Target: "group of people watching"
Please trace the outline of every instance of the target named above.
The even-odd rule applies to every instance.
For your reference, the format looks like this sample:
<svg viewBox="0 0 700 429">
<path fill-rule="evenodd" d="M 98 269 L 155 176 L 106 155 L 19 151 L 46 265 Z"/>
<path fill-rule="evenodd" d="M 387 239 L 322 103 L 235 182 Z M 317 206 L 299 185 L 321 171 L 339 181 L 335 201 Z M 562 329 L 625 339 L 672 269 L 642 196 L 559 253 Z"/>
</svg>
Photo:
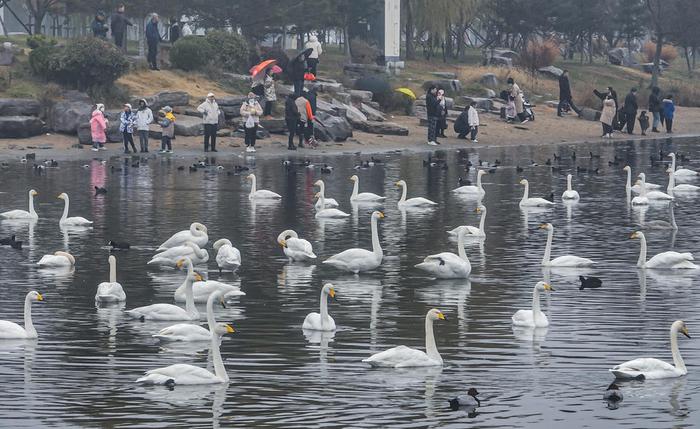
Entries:
<svg viewBox="0 0 700 429">
<path fill-rule="evenodd" d="M 658 133 L 660 125 L 665 125 L 667 133 L 672 134 L 675 112 L 674 96 L 670 94 L 662 98 L 659 87 L 653 87 L 648 98 L 648 110 L 642 110 L 637 118 L 639 110 L 638 90 L 633 87 L 625 97 L 622 105 L 619 104 L 617 93 L 612 87 L 608 87 L 604 93 L 594 89 L 594 94 L 604 101 L 600 119 L 603 129 L 603 137 L 610 138 L 613 132 L 625 130 L 627 134 L 634 135 L 635 123 L 639 122 L 642 135 L 646 135 L 650 122 L 649 114 L 651 114 L 651 132 Z"/>
</svg>

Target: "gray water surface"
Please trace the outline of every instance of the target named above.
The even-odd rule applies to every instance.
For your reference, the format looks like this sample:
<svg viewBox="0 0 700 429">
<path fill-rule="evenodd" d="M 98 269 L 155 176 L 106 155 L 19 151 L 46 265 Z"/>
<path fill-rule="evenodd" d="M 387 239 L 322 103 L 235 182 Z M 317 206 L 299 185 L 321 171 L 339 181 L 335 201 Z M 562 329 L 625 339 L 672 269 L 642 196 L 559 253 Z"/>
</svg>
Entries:
<svg viewBox="0 0 700 429">
<path fill-rule="evenodd" d="M 0 171 L 0 211 L 26 207 L 27 190 L 37 189 L 38 224 L 0 223 L 0 237 L 14 233 L 26 243 L 23 251 L 0 247 L 0 318 L 21 323 L 24 296 L 30 289 L 42 292 L 46 301 L 32 305 L 38 341 L 0 342 L 0 426 L 5 427 L 442 427 L 574 427 L 607 428 L 615 426 L 662 428 L 700 425 L 700 340 L 700 272 L 641 272 L 635 267 L 640 243 L 628 237 L 640 221 L 667 218 L 667 207 L 657 204 L 641 210 L 627 206 L 622 166 L 608 166 L 614 154 L 625 159 L 635 173 L 645 171 L 649 181 L 666 185 L 664 168 L 649 166 L 649 156 L 675 149 L 700 159 L 695 143 L 624 143 L 594 148 L 603 158 L 589 160 L 586 147 L 578 146 L 575 164 L 569 147 L 525 147 L 436 154 L 447 159 L 448 170 L 423 168 L 424 155 L 383 155 L 385 164 L 362 170 L 353 169 L 361 157 L 312 158 L 315 163 L 333 163 L 334 173 L 321 176 L 319 169 L 285 169 L 278 158 L 247 162 L 258 178 L 258 186 L 284 195 L 282 202 L 250 205 L 246 176 L 225 174 L 245 159 L 227 155 L 210 160 L 226 170 L 178 171 L 193 160 L 153 158 L 137 167 L 112 172 L 123 160 L 66 163 L 37 175 L 30 165 L 14 164 Z M 145 370 L 182 362 L 211 368 L 207 346 L 160 345 L 151 335 L 172 322 L 137 322 L 126 317 L 122 310 L 158 302 L 171 303 L 184 274 L 145 266 L 157 245 L 195 220 L 208 225 L 210 242 L 228 237 L 244 256 L 238 274 L 218 274 L 212 247 L 209 265 L 198 269 L 209 277 L 240 286 L 247 295 L 216 311 L 217 320 L 230 322 L 237 331 L 223 339 L 222 353 L 231 382 L 223 386 L 184 387 L 140 386 L 134 382 Z M 473 267 L 470 280 L 432 280 L 413 267 L 427 255 L 457 249 L 445 231 L 462 224 L 479 225 L 474 202 L 450 194 L 465 169 L 457 161 L 466 157 L 472 161 L 498 159 L 508 166 L 484 177 L 487 239 L 465 245 Z M 607 369 L 629 359 L 645 356 L 671 361 L 668 333 L 672 321 L 685 320 L 694 339 L 678 338 L 689 374 L 682 378 L 620 384 L 625 398 L 617 410 L 608 409 L 601 396 L 613 378 Z M 349 247 L 371 248 L 370 208 L 350 206 L 351 174 L 360 176 L 361 190 L 388 196 L 379 232 L 386 259 L 378 270 L 354 277 L 319 262 Z M 372 369 L 360 361 L 371 354 L 397 345 L 424 348 L 424 313 L 437 306 L 449 319 L 434 326 L 445 367 L 404 370 Z M 650 255 L 672 249 L 699 254 L 698 198 L 678 198 L 674 205 L 679 232 L 647 232 Z M 598 265 L 586 273 L 602 278 L 603 288 L 579 291 L 576 272 L 543 272 L 540 264 L 547 234 L 536 227 L 543 221 L 555 225 L 553 257 L 568 253 L 593 259 Z M 108 280 L 107 240 L 130 241 L 131 250 L 117 252 L 117 277 L 128 295 L 125 307 L 94 307 L 96 284 Z M 510 317 L 517 309 L 530 309 L 532 287 L 546 275 L 556 291 L 541 301 L 551 326 L 537 331 L 513 329 Z M 328 307 L 338 326 L 337 332 L 311 335 L 300 328 L 306 313 L 318 310 L 319 290 L 325 281 L 336 285 L 337 297 Z M 290 227 L 313 243 L 318 264 L 288 263 L 275 240 L 279 232 Z M 317 221 L 313 215 L 314 180 L 326 181 L 326 196 L 336 198 L 351 217 L 341 221 Z M 55 197 L 63 191 L 71 196 L 71 214 L 95 221 L 92 230 L 63 233 L 57 224 L 64 206 Z M 410 196 L 424 196 L 440 203 L 434 210 L 400 212 L 395 205 L 400 195 L 393 182 L 406 179 Z M 69 250 L 78 260 L 74 272 L 58 273 L 37 269 L 35 262 L 56 250 Z M 556 195 L 555 209 L 522 211 L 518 206 L 523 176 L 530 180 L 531 196 Z M 482 403 L 475 416 L 448 410 L 447 398 L 477 387 Z M 564 205 L 560 199 L 569 170 L 581 195 L 580 204 Z M 552 172 L 543 164 L 556 151 L 562 158 L 563 172 Z M 575 166 L 601 168 L 598 174 L 575 173 Z M 93 196 L 94 185 L 109 188 L 105 196 Z M 542 166 L 527 168 L 532 158 Z M 700 162 L 685 165 L 699 169 Z"/>
</svg>

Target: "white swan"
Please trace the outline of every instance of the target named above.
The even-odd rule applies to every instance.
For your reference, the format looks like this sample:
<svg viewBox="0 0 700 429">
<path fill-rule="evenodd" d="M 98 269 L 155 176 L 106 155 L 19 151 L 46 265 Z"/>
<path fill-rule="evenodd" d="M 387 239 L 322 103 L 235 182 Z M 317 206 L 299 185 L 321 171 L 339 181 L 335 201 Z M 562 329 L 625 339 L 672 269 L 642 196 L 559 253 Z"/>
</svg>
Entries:
<svg viewBox="0 0 700 429">
<path fill-rule="evenodd" d="M 209 296 L 216 291 L 223 293 L 224 299 L 228 299 L 234 297 L 245 296 L 246 294 L 240 290 L 240 287 L 212 280 L 205 280 L 196 272 L 194 276 L 195 281 L 192 284 L 193 299 L 195 303 L 202 303 L 206 302 Z M 182 285 L 175 290 L 174 297 L 175 302 L 187 302 L 187 277 Z"/>
<path fill-rule="evenodd" d="M 644 173 L 640 173 L 640 182 L 641 180 L 640 186 L 646 189 L 645 195 L 648 200 L 665 200 L 669 201 L 674 199 L 674 197 L 661 191 L 657 190 L 649 190 L 648 184 L 646 182 L 646 178 Z"/>
<path fill-rule="evenodd" d="M 320 313 L 313 312 L 308 314 L 303 322 L 302 329 L 308 330 L 325 331 L 336 331 L 336 325 L 332 317 L 328 313 L 328 298 L 335 298 L 335 291 L 331 283 L 327 283 L 322 287 L 320 298 Z"/>
<path fill-rule="evenodd" d="M 485 191 L 482 185 L 482 176 L 486 174 L 486 170 L 479 170 L 477 173 L 477 181 L 476 186 L 472 185 L 468 185 L 462 186 L 452 190 L 451 192 L 459 194 L 461 196 L 465 196 L 482 197 L 485 195 Z"/>
<path fill-rule="evenodd" d="M 480 220 L 478 228 L 473 226 L 464 226 L 466 229 L 465 235 L 472 237 L 485 237 L 485 222 L 487 211 L 486 207 L 483 205 L 479 205 L 474 211 L 481 214 Z M 453 236 L 457 236 L 460 230 L 461 226 L 448 231 L 449 234 Z"/>
<path fill-rule="evenodd" d="M 323 208 L 318 208 L 314 218 L 320 219 L 327 218 L 343 218 L 351 216 L 347 213 L 335 208 L 327 208 L 327 205 L 323 202 L 325 202 L 325 198 L 323 194 L 319 192 L 315 196 L 318 200 L 320 204 L 319 207 Z"/>
<path fill-rule="evenodd" d="M 471 265 L 464 249 L 464 237 L 467 230 L 467 226 L 460 226 L 458 233 L 458 254 L 446 252 L 427 256 L 423 262 L 415 265 L 415 267 L 431 274 L 440 279 L 444 279 L 467 278 L 471 272 Z"/>
<path fill-rule="evenodd" d="M 384 219 L 384 213 L 375 210 L 371 216 L 372 251 L 358 248 L 351 248 L 333 256 L 322 262 L 342 270 L 352 272 L 356 274 L 360 272 L 372 270 L 380 266 L 383 258 L 383 252 L 379 241 L 377 224 L 379 219 Z"/>
<path fill-rule="evenodd" d="M 626 166 L 622 169 L 627 173 L 626 190 L 634 192 L 636 194 L 641 194 L 641 186 L 637 183 L 632 187 L 631 181 L 632 171 L 630 166 Z M 660 189 L 661 187 L 660 185 L 651 183 L 646 183 L 646 189 L 651 190 Z"/>
<path fill-rule="evenodd" d="M 324 202 L 323 204 L 319 198 L 315 204 L 315 208 L 317 211 L 323 208 L 335 208 L 339 206 L 338 202 L 332 198 L 325 198 L 325 183 L 319 179 L 313 185 L 319 187 L 319 192 L 324 198 Z"/>
<path fill-rule="evenodd" d="M 34 301 L 43 301 L 43 296 L 39 293 L 35 291 L 31 291 L 25 296 L 24 315 L 24 327 L 10 321 L 0 320 L 0 339 L 34 339 L 38 337 L 37 332 L 33 324 L 31 314 L 31 303 Z"/>
<path fill-rule="evenodd" d="M 147 262 L 147 265 L 158 265 L 174 267 L 180 259 L 187 257 L 196 265 L 208 262 L 209 258 L 209 252 L 205 249 L 201 249 L 196 243 L 188 242 L 183 245 L 170 248 L 153 256 L 151 260 Z"/>
<path fill-rule="evenodd" d="M 425 352 L 404 346 L 395 347 L 373 355 L 362 361 L 374 367 L 384 367 L 403 368 L 410 367 L 443 366 L 443 360 L 438 351 L 436 345 L 433 330 L 433 322 L 437 320 L 447 320 L 444 315 L 439 309 L 431 309 L 427 314 L 425 320 Z"/>
<path fill-rule="evenodd" d="M 125 311 L 127 315 L 144 320 L 199 320 L 200 316 L 195 306 L 192 286 L 195 279 L 202 279 L 199 275 L 194 272 L 192 264 L 189 258 L 185 257 L 176 264 L 179 269 L 185 264 L 188 270 L 185 284 L 186 308 L 184 309 L 178 306 L 170 304 L 153 304 L 148 306 L 144 306 Z"/>
<path fill-rule="evenodd" d="M 162 329 L 157 333 L 152 336 L 161 341 L 181 341 L 185 342 L 208 341 L 212 339 L 212 335 L 210 330 L 199 325 L 190 323 L 179 323 Z M 216 325 L 214 317 L 213 308 L 214 302 L 218 300 L 223 307 L 226 308 L 223 298 L 223 294 L 219 291 L 212 292 L 207 300 L 206 309 L 207 321 L 209 326 Z"/>
<path fill-rule="evenodd" d="M 350 180 L 354 182 L 353 189 L 350 199 L 351 202 L 355 202 L 359 203 L 366 202 L 379 202 L 383 201 L 387 198 L 373 193 L 365 192 L 359 193 L 359 178 L 356 174 L 350 177 Z"/>
<path fill-rule="evenodd" d="M 542 261 L 542 266 L 555 267 L 582 267 L 591 266 L 596 263 L 590 259 L 570 255 L 566 255 L 551 259 L 551 250 L 553 238 L 553 233 L 554 229 L 552 223 L 543 223 L 538 228 L 547 230 L 547 240 L 544 255 Z"/>
<path fill-rule="evenodd" d="M 639 183 L 640 188 L 639 195 L 634 197 L 631 202 L 632 205 L 637 206 L 649 205 L 649 199 L 647 196 L 646 179 L 644 173 L 640 173 L 639 175 L 640 185 Z"/>
<path fill-rule="evenodd" d="M 0 214 L 0 218 L 4 219 L 25 220 L 38 220 L 38 215 L 34 208 L 34 197 L 38 195 L 37 191 L 33 190 L 29 190 L 29 194 L 28 205 L 29 211 L 19 210 L 13 210 L 1 213 Z"/>
<path fill-rule="evenodd" d="M 666 170 L 669 175 L 669 180 L 667 188 L 667 194 L 673 196 L 675 192 L 695 192 L 700 191 L 700 187 L 695 185 L 685 184 L 681 184 L 675 185 L 675 175 L 673 174 L 673 170 L 670 168 Z"/>
<path fill-rule="evenodd" d="M 52 255 L 44 255 L 37 264 L 38 266 L 43 267 L 70 267 L 74 266 L 76 262 L 74 257 L 70 254 L 66 252 L 61 251 L 57 251 Z"/>
<path fill-rule="evenodd" d="M 110 269 L 109 274 L 109 282 L 103 282 L 98 285 L 95 297 L 96 303 L 107 303 L 122 302 L 126 300 L 126 295 L 121 284 L 116 281 L 116 256 L 110 255 L 108 259 Z"/>
<path fill-rule="evenodd" d="M 547 282 L 540 281 L 535 286 L 533 290 L 532 309 L 530 310 L 518 310 L 512 317 L 512 321 L 513 325 L 527 327 L 540 328 L 549 326 L 548 316 L 540 310 L 540 293 L 543 292 L 555 291 Z"/>
<path fill-rule="evenodd" d="M 200 367 L 187 364 L 176 364 L 147 371 L 145 376 L 137 379 L 137 383 L 156 384 L 179 385 L 199 385 L 225 383 L 229 383 L 229 377 L 226 371 L 220 352 L 220 341 L 222 336 L 228 333 L 234 333 L 234 329 L 229 324 L 221 323 L 216 323 L 212 316 L 208 321 L 209 332 L 212 333 L 210 350 L 213 356 L 214 373 Z"/>
<path fill-rule="evenodd" d="M 407 199 L 407 183 L 403 180 L 399 180 L 395 185 L 402 188 L 402 195 L 398 203 L 399 209 L 405 208 L 418 207 L 425 207 L 434 206 L 438 204 L 426 198 L 420 197 L 416 197 Z"/>
<path fill-rule="evenodd" d="M 62 193 L 56 198 L 64 200 L 64 208 L 62 216 L 59 221 L 59 226 L 90 226 L 93 222 L 82 217 L 68 217 L 69 207 L 69 198 L 66 193 Z"/>
<path fill-rule="evenodd" d="M 194 222 L 190 226 L 189 230 L 184 230 L 176 233 L 158 247 L 157 251 L 161 252 L 167 249 L 184 245 L 188 242 L 192 242 L 201 248 L 205 247 L 208 242 L 208 231 L 206 226 L 198 222 Z"/>
<path fill-rule="evenodd" d="M 562 195 L 562 199 L 567 200 L 579 200 L 580 196 L 578 192 L 577 191 L 572 189 L 572 175 L 568 173 L 567 178 L 567 190 L 564 191 Z"/>
<path fill-rule="evenodd" d="M 669 153 L 667 157 L 671 157 L 672 161 L 671 168 L 674 172 L 675 177 L 680 178 L 697 178 L 700 174 L 696 171 L 688 169 L 682 168 L 676 169 L 676 157 L 675 153 Z"/>
<path fill-rule="evenodd" d="M 609 371 L 614 374 L 616 378 L 623 379 L 655 379 L 672 378 L 684 376 L 688 372 L 678 348 L 677 335 L 681 333 L 690 339 L 690 336 L 685 322 L 678 320 L 671 325 L 670 332 L 670 341 L 673 360 L 673 365 L 661 360 L 653 358 L 642 358 L 634 359 L 611 368 Z"/>
<path fill-rule="evenodd" d="M 217 240 L 212 247 L 217 251 L 216 260 L 220 273 L 224 270 L 235 272 L 237 271 L 241 264 L 241 255 L 239 250 L 233 246 L 230 240 L 224 238 Z"/>
<path fill-rule="evenodd" d="M 550 207 L 555 204 L 551 201 L 547 200 L 543 198 L 529 198 L 529 183 L 527 179 L 522 179 L 519 183 L 524 186 L 524 193 L 519 205 L 521 208 L 526 207 Z"/>
<path fill-rule="evenodd" d="M 656 255 L 647 261 L 647 244 L 645 236 L 640 230 L 631 234 L 630 239 L 640 239 L 641 243 L 641 247 L 637 265 L 640 268 L 663 269 L 695 269 L 700 267 L 693 263 L 694 259 L 691 253 L 681 253 L 673 251 L 664 252 Z"/>
<path fill-rule="evenodd" d="M 267 190 L 257 190 L 256 177 L 254 174 L 250 174 L 247 176 L 247 180 L 251 181 L 251 189 L 249 195 L 249 200 L 261 200 L 282 199 L 281 195 L 271 191 Z"/>
<path fill-rule="evenodd" d="M 304 261 L 317 258 L 313 251 L 311 243 L 304 239 L 300 239 L 295 231 L 291 230 L 284 230 L 277 238 L 277 242 L 281 245 L 286 256 L 292 261 Z"/>
</svg>

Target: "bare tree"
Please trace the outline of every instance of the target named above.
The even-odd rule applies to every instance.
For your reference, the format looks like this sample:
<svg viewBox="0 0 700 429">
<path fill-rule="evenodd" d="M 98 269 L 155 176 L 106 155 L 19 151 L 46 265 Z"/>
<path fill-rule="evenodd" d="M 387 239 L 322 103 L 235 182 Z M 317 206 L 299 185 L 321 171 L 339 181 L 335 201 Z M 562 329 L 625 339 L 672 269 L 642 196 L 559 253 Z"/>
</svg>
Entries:
<svg viewBox="0 0 700 429">
<path fill-rule="evenodd" d="M 42 34 L 41 25 L 46 15 L 50 12 L 58 9 L 63 6 L 63 0 L 25 0 L 26 7 L 34 21 L 33 34 Z"/>
</svg>

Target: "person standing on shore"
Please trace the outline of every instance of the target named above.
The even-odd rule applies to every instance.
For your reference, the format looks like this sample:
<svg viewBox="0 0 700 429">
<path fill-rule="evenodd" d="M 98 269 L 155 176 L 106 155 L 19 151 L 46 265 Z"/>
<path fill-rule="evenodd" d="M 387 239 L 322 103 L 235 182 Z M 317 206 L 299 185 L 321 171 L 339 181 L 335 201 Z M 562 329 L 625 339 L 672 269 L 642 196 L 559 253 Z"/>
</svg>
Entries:
<svg viewBox="0 0 700 429">
<path fill-rule="evenodd" d="M 447 103 L 445 97 L 445 93 L 444 89 L 439 89 L 437 96 L 439 103 L 439 108 L 438 112 L 439 114 L 438 119 L 437 136 L 446 138 L 445 131 L 447 128 L 447 113 L 448 115 Z"/>
<path fill-rule="evenodd" d="M 297 125 L 300 120 L 300 116 L 299 111 L 296 104 L 296 97 L 294 94 L 290 94 L 286 97 L 285 104 L 285 120 L 287 128 L 289 133 L 288 140 L 288 150 L 295 150 L 297 149 L 294 144 L 294 138 L 297 133 Z"/>
<path fill-rule="evenodd" d="M 216 145 L 217 134 L 219 121 L 220 111 L 218 104 L 213 93 L 209 92 L 204 102 L 197 107 L 197 111 L 202 114 L 204 129 L 204 152 L 217 152 Z"/>
<path fill-rule="evenodd" d="M 159 120 L 158 122 L 161 127 L 162 131 L 161 138 L 161 149 L 160 153 L 172 153 L 172 145 L 171 141 L 175 133 L 174 129 L 175 125 L 175 118 L 172 112 L 172 108 L 166 105 L 159 113 Z"/>
<path fill-rule="evenodd" d="M 615 114 L 613 118 L 611 126 L 615 129 L 622 129 L 618 127 L 619 123 L 619 119 L 617 114 L 619 109 L 618 102 L 617 94 L 613 87 L 609 86 L 605 92 L 601 92 L 596 89 L 593 90 L 593 93 L 599 98 L 600 98 L 603 105 L 608 95 L 613 100 L 615 107 Z"/>
<path fill-rule="evenodd" d="M 277 99 L 276 94 L 274 76 L 270 67 L 265 70 L 264 83 L 263 81 L 265 104 L 264 111 L 263 115 L 269 119 L 272 117 L 272 112 L 274 103 Z"/>
<path fill-rule="evenodd" d="M 562 118 L 562 108 L 566 102 L 579 116 L 581 112 L 573 102 L 569 78 L 568 75 L 568 70 L 564 69 L 562 73 L 559 77 L 559 90 L 560 92 L 559 96 L 560 100 L 557 109 L 557 116 Z"/>
<path fill-rule="evenodd" d="M 144 153 L 149 153 L 149 126 L 154 120 L 153 114 L 145 99 L 141 99 L 139 102 L 139 107 L 135 115 L 135 121 L 140 143 L 140 152 Z"/>
<path fill-rule="evenodd" d="M 299 121 L 297 125 L 297 133 L 299 137 L 299 141 L 298 148 L 304 148 L 306 143 L 310 143 L 310 131 L 309 122 L 313 120 L 313 114 L 309 100 L 302 96 L 296 98 L 295 102 L 299 116 Z"/>
<path fill-rule="evenodd" d="M 301 97 L 304 87 L 304 77 L 307 67 L 306 63 L 306 59 L 304 51 L 292 59 L 289 63 L 287 70 L 288 76 L 292 80 L 294 88 L 294 93 L 297 97 Z"/>
<path fill-rule="evenodd" d="M 98 11 L 91 25 L 91 29 L 93 33 L 93 36 L 98 38 L 105 39 L 107 38 L 107 32 L 110 30 L 106 24 L 106 18 L 104 12 Z"/>
<path fill-rule="evenodd" d="M 663 111 L 667 133 L 669 134 L 673 133 L 673 125 L 675 113 L 675 105 L 673 101 L 673 95 L 668 95 L 663 101 Z"/>
<path fill-rule="evenodd" d="M 307 59 L 307 64 L 309 72 L 316 76 L 317 76 L 317 68 L 319 61 L 319 57 L 323 52 L 322 46 L 318 39 L 316 35 L 311 35 L 305 46 L 306 49 L 312 49 L 312 50 Z"/>
<path fill-rule="evenodd" d="M 125 16 L 125 4 L 119 4 L 115 12 L 112 16 L 110 25 L 111 25 L 112 36 L 115 44 L 122 52 L 126 53 L 127 49 L 126 42 L 126 34 L 128 26 L 133 26 L 132 22 Z"/>
<path fill-rule="evenodd" d="M 145 32 L 148 49 L 147 59 L 151 70 L 159 70 L 157 59 L 159 44 L 162 40 L 162 38 L 158 27 L 159 23 L 159 14 L 153 13 L 151 18 L 146 26 Z"/>
<path fill-rule="evenodd" d="M 625 98 L 625 102 L 623 108 L 623 112 L 624 112 L 627 131 L 628 134 L 632 135 L 634 131 L 638 107 L 637 98 L 637 88 L 632 88 Z"/>
<path fill-rule="evenodd" d="M 438 125 L 440 104 L 437 95 L 438 91 L 436 85 L 430 85 L 426 94 L 426 106 L 428 125 L 428 145 L 434 146 L 440 144 L 437 140 L 437 131 Z"/>
<path fill-rule="evenodd" d="M 92 142 L 93 144 L 92 151 L 106 150 L 104 146 L 106 142 L 106 133 L 108 122 L 104 115 L 105 105 L 98 102 L 90 120 Z"/>
<path fill-rule="evenodd" d="M 255 146 L 259 121 L 259 117 L 263 114 L 263 110 L 257 100 L 256 96 L 253 92 L 249 92 L 247 100 L 242 105 L 240 109 L 240 114 L 244 120 L 245 138 L 246 152 L 256 152 Z"/>
<path fill-rule="evenodd" d="M 472 143 L 478 143 L 477 136 L 478 132 L 478 128 L 480 124 L 478 112 L 476 108 L 476 102 L 471 100 L 468 110 L 468 122 L 471 135 L 471 139 Z"/>
<path fill-rule="evenodd" d="M 515 82 L 512 77 L 508 78 L 507 82 L 510 87 L 510 96 L 514 99 L 516 114 L 522 125 L 526 123 L 530 120 L 524 116 L 524 106 L 523 99 L 519 85 Z"/>
<path fill-rule="evenodd" d="M 653 118 L 652 124 L 652 128 L 651 132 L 659 133 L 658 128 L 661 122 L 662 107 L 662 101 L 660 95 L 660 88 L 656 87 L 653 87 L 648 99 L 648 111 L 652 114 Z"/>
<path fill-rule="evenodd" d="M 603 108 L 601 113 L 600 120 L 603 130 L 602 138 L 612 138 L 613 128 L 613 123 L 615 119 L 616 111 L 616 107 L 615 103 L 610 94 L 608 94 L 603 101 Z"/>
<path fill-rule="evenodd" d="M 638 119 L 641 131 L 641 136 L 647 136 L 646 131 L 649 127 L 649 118 L 646 111 L 642 110 Z"/>
<path fill-rule="evenodd" d="M 135 146 L 133 138 L 133 130 L 135 117 L 133 113 L 131 104 L 124 104 L 124 109 L 120 115 L 120 125 L 119 129 L 122 134 L 124 147 L 124 153 L 129 155 L 129 144 L 135 154 L 137 152 Z"/>
</svg>

